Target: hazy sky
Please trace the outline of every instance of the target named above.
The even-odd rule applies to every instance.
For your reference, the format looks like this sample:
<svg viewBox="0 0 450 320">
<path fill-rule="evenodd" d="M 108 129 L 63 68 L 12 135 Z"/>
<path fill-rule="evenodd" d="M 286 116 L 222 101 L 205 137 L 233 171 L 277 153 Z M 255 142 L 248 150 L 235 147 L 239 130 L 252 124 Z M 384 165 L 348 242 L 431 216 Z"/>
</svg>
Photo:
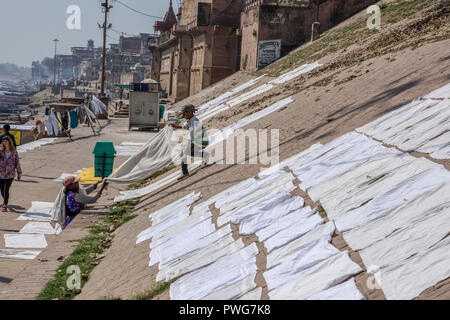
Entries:
<svg viewBox="0 0 450 320">
<path fill-rule="evenodd" d="M 31 66 L 31 61 L 40 60 L 47 56 L 54 57 L 54 44 L 53 39 L 58 38 L 58 54 L 70 54 L 70 46 L 86 46 L 88 39 L 93 38 L 96 47 L 102 46 L 102 30 L 98 28 L 97 22 L 103 23 L 104 15 L 101 10 L 101 0 L 16 0 L 10 1 L 0 0 L 0 63 L 10 62 L 22 66 Z M 153 33 L 153 26 L 156 19 L 148 17 L 134 12 L 113 0 L 110 0 L 112 7 L 109 16 L 109 22 L 113 24 L 112 29 L 130 34 Z M 154 16 L 163 17 L 168 7 L 170 0 L 119 0 L 135 9 Z M 66 26 L 66 22 L 70 15 L 65 12 L 70 5 L 78 5 L 81 10 L 81 30 L 69 30 Z M 113 38 L 118 39 L 120 35 L 112 31 L 108 31 L 108 35 Z M 118 43 L 114 39 L 107 38 L 107 43 Z M 173 1 L 175 10 L 177 10 L 176 1 Z"/>
</svg>

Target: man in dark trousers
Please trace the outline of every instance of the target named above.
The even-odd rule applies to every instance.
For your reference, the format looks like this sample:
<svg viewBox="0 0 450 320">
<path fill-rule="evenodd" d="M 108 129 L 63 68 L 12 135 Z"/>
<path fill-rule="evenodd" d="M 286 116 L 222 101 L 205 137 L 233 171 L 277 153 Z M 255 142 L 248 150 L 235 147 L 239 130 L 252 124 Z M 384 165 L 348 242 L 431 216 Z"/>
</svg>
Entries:
<svg viewBox="0 0 450 320">
<path fill-rule="evenodd" d="M 183 107 L 181 111 L 183 118 L 187 121 L 184 126 L 172 126 L 175 128 L 182 128 L 189 131 L 190 145 L 184 153 L 182 157 L 182 176 L 177 179 L 181 180 L 189 176 L 187 160 L 187 156 L 198 156 L 204 158 L 208 158 L 208 154 L 203 150 L 209 145 L 209 140 L 207 136 L 206 131 L 203 127 L 201 121 L 194 116 L 195 108 L 192 104 L 188 104 Z"/>
<path fill-rule="evenodd" d="M 3 129 L 5 132 L 4 134 L 0 135 L 0 141 L 2 141 L 3 137 L 6 136 L 10 137 L 13 143 L 15 148 L 17 148 L 17 147 L 16 143 L 15 138 L 10 132 L 10 126 L 9 124 L 5 124 L 3 127 Z"/>
</svg>

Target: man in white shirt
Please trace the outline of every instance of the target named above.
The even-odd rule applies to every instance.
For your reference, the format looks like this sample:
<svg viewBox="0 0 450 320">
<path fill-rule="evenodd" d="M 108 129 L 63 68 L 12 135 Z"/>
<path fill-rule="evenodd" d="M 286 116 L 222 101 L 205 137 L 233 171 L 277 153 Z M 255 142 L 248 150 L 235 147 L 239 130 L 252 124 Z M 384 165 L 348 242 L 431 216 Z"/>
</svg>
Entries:
<svg viewBox="0 0 450 320">
<path fill-rule="evenodd" d="M 192 104 L 184 105 L 181 111 L 183 118 L 188 121 L 182 127 L 178 126 L 174 126 L 174 128 L 182 128 L 189 131 L 190 143 L 190 148 L 184 152 L 181 165 L 182 169 L 182 176 L 177 179 L 181 180 L 189 176 L 187 161 L 187 157 L 188 155 L 192 156 L 207 157 L 207 153 L 202 150 L 207 147 L 209 143 L 207 135 L 200 120 L 194 116 L 195 108 Z"/>
</svg>

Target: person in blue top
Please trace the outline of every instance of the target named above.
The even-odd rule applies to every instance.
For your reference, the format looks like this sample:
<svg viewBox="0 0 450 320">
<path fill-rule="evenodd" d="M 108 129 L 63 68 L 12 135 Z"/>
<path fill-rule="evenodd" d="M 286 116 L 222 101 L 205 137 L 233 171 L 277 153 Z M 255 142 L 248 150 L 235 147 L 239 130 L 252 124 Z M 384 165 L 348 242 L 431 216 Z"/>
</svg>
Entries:
<svg viewBox="0 0 450 320">
<path fill-rule="evenodd" d="M 79 179 L 73 176 L 69 176 L 64 179 L 63 184 L 64 188 L 66 212 L 65 223 L 65 227 L 83 210 L 85 209 L 86 204 L 91 204 L 96 202 L 100 197 L 104 189 L 107 185 L 106 181 L 103 183 L 101 189 L 93 196 L 89 196 L 87 195 L 97 188 L 97 184 L 91 186 L 87 188 L 84 188 L 79 185 Z"/>
<path fill-rule="evenodd" d="M 10 130 L 10 126 L 9 124 L 5 124 L 3 127 L 3 129 L 5 132 L 4 134 L 0 135 L 0 141 L 2 141 L 3 137 L 7 136 L 10 137 L 14 145 L 14 148 L 18 148 L 17 147 L 15 140 L 15 137 L 9 132 Z"/>
</svg>

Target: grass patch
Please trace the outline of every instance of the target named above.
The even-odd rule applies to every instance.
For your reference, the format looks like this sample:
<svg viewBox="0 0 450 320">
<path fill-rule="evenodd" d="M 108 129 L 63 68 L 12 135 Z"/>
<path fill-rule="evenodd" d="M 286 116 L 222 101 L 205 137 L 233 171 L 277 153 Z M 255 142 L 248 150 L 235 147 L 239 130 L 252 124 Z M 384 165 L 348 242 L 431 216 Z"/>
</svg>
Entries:
<svg viewBox="0 0 450 320">
<path fill-rule="evenodd" d="M 154 288 L 142 293 L 137 295 L 134 300 L 151 300 L 155 297 L 161 294 L 170 289 L 170 285 L 180 278 L 182 276 L 180 276 L 176 278 L 171 280 L 172 281 L 164 282 L 159 284 Z"/>
<path fill-rule="evenodd" d="M 126 189 L 127 190 L 131 190 L 140 188 L 145 186 L 148 182 L 153 180 L 162 175 L 175 168 L 175 166 L 170 166 L 165 168 L 164 168 L 156 172 L 147 178 L 139 181 L 135 183 L 129 185 Z"/>
<path fill-rule="evenodd" d="M 55 299 L 62 300 L 70 300 L 80 293 L 82 289 L 69 289 L 66 282 L 73 273 L 67 273 L 69 266 L 76 266 L 80 268 L 81 276 L 80 288 L 82 288 L 89 279 L 89 275 L 95 267 L 104 258 L 103 251 L 110 247 L 113 239 L 113 232 L 122 225 L 137 216 L 130 213 L 139 201 L 137 200 L 128 200 L 109 206 L 109 215 L 100 218 L 101 222 L 88 228 L 90 234 L 84 238 L 80 240 L 78 245 L 57 270 L 53 278 L 46 285 L 37 297 L 38 300 L 51 300 Z"/>
<path fill-rule="evenodd" d="M 318 208 L 319 215 L 323 218 L 323 219 L 328 218 L 327 214 L 325 210 L 322 206 L 323 205 L 319 205 Z"/>
</svg>

